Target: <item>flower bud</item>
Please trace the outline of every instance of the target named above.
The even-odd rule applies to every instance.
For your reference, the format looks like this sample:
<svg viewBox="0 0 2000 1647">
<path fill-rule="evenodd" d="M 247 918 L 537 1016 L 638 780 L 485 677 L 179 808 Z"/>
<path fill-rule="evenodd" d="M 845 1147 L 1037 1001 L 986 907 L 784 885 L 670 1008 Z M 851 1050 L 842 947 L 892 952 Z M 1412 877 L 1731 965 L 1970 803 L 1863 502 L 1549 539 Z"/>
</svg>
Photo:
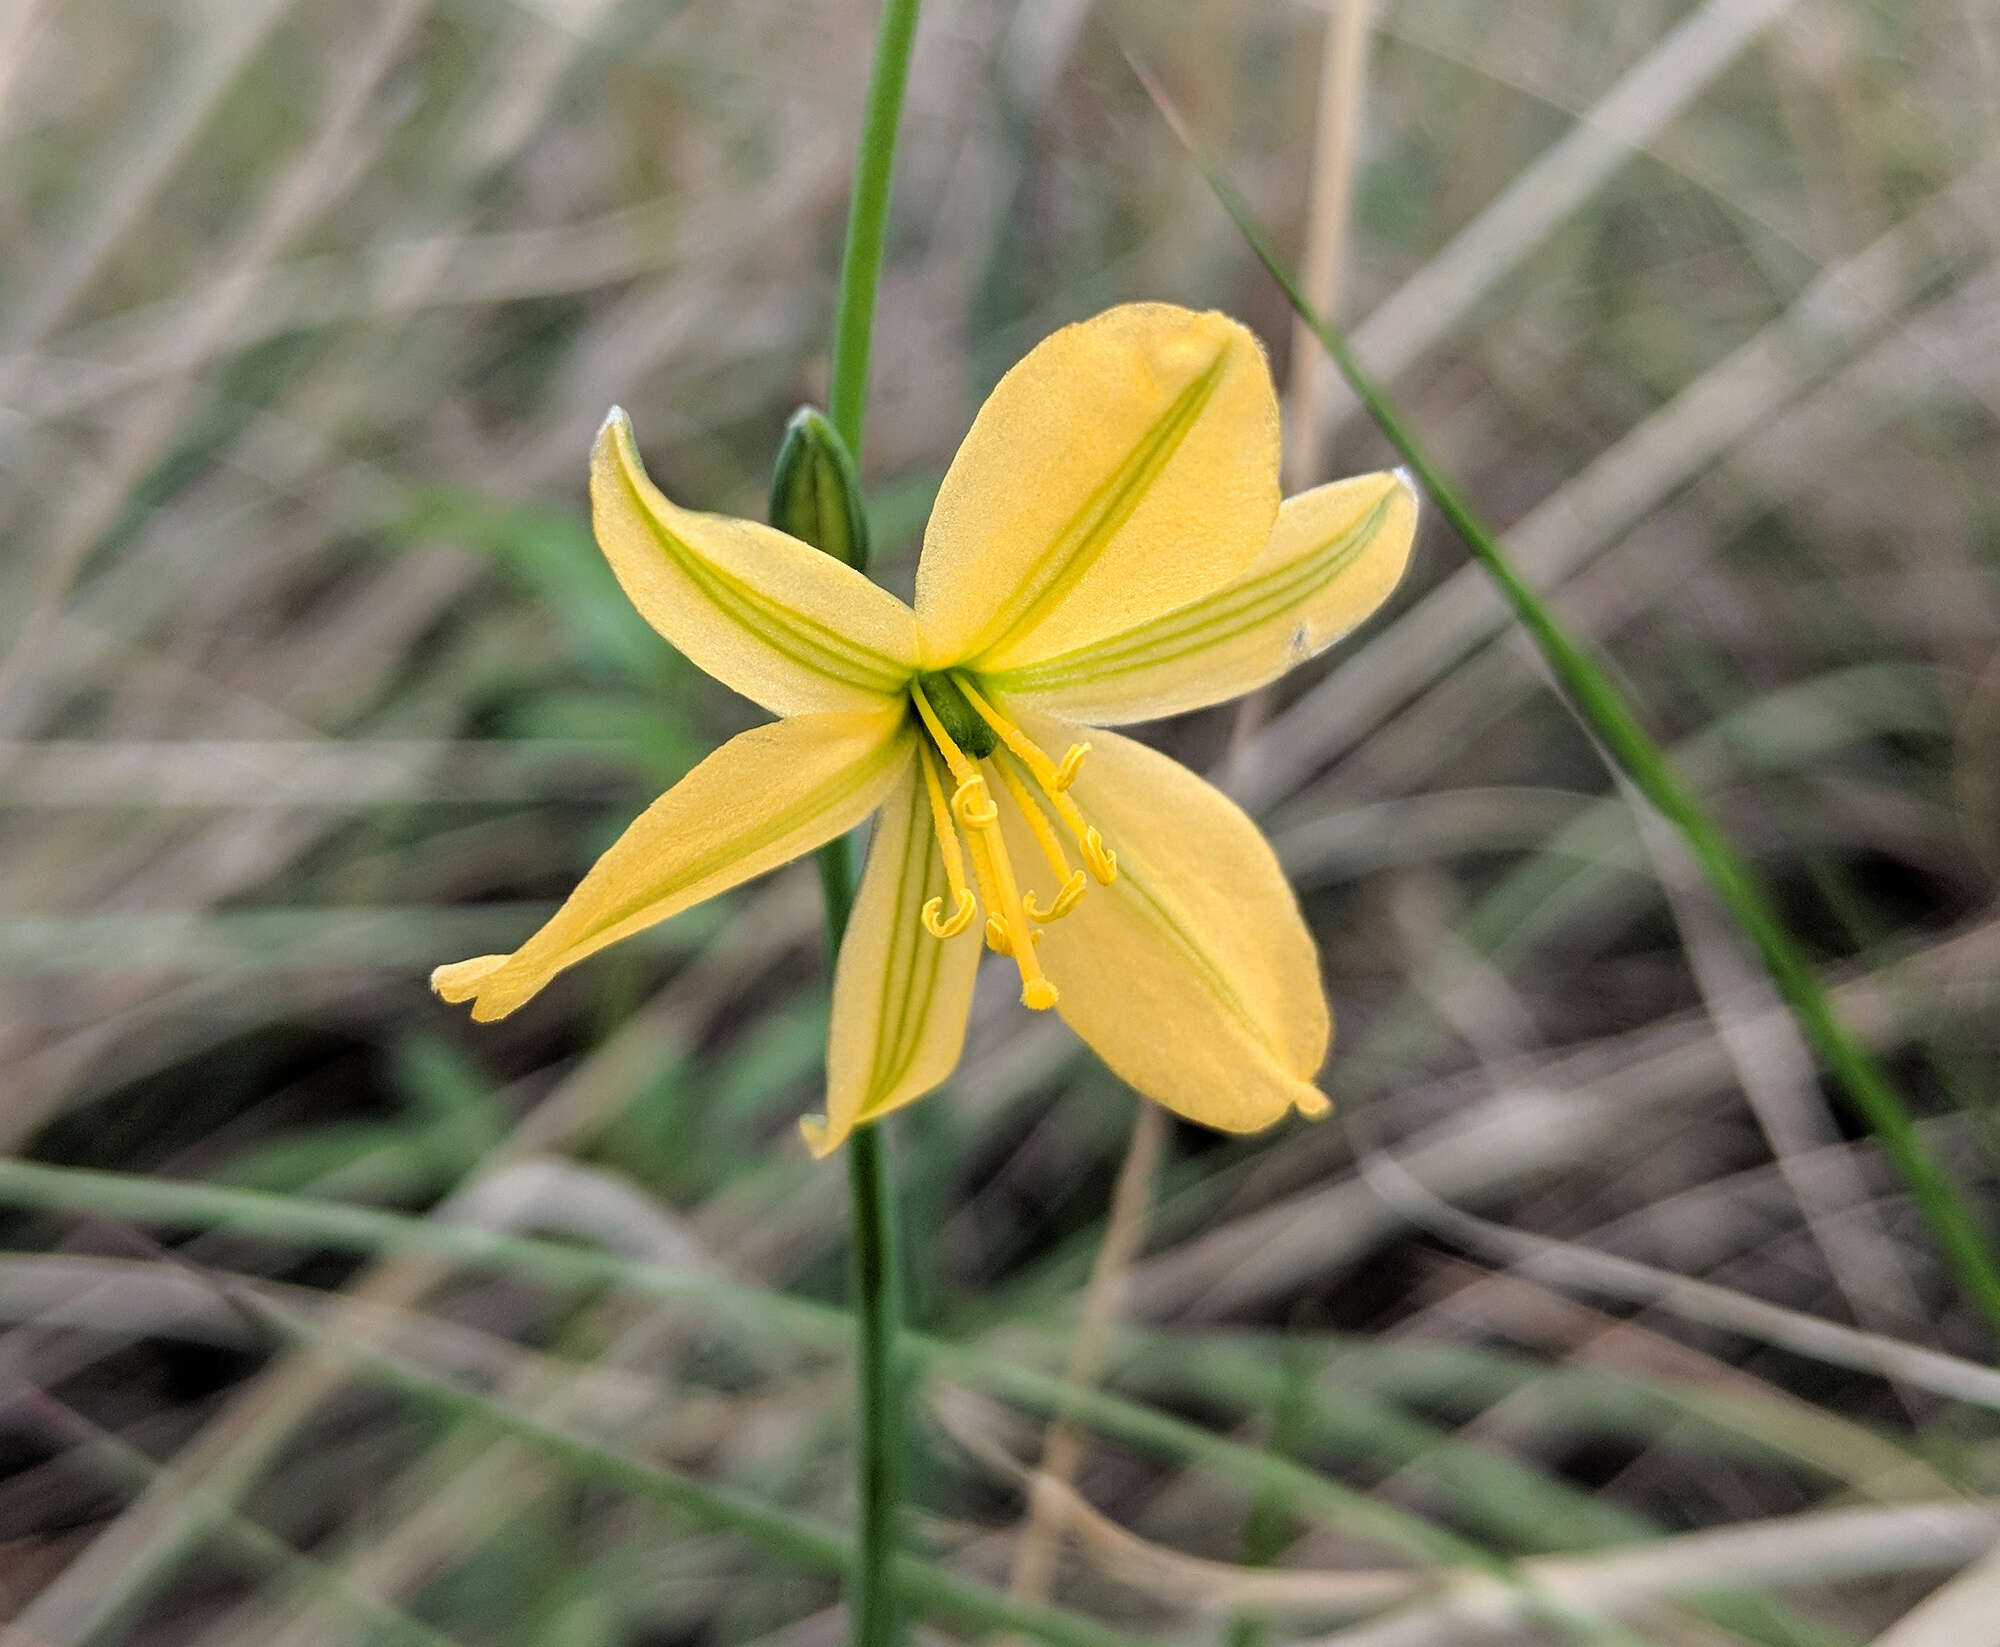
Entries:
<svg viewBox="0 0 2000 1647">
<path fill-rule="evenodd" d="M 855 463 L 835 427 L 815 408 L 802 405 L 789 420 L 775 465 L 769 517 L 774 526 L 865 573 L 869 557 L 869 535 Z"/>
</svg>

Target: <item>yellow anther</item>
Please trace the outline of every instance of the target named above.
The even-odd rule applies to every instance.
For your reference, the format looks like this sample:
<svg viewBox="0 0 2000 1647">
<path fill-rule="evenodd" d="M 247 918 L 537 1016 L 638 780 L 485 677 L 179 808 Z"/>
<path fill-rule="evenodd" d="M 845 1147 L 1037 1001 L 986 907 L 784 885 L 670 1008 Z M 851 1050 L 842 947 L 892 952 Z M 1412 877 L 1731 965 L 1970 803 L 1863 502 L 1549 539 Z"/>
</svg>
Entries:
<svg viewBox="0 0 2000 1647">
<path fill-rule="evenodd" d="M 985 926 L 985 941 L 989 949 L 1001 955 L 1011 955 L 1013 948 L 1011 935 L 1004 919 L 997 915 L 988 915 Z"/>
<path fill-rule="evenodd" d="M 1074 782 L 1091 747 L 1088 742 L 1071 745 L 1054 771 L 1052 782 L 1055 791 L 1060 793 L 1068 790 Z"/>
<path fill-rule="evenodd" d="M 977 900 L 968 888 L 961 886 L 955 892 L 957 903 L 951 918 L 941 920 L 938 915 L 943 906 L 943 898 L 935 895 L 925 903 L 921 911 L 923 923 L 930 933 L 941 940 L 957 936 L 970 925 L 978 910 Z"/>
<path fill-rule="evenodd" d="M 998 809 L 983 775 L 975 772 L 959 785 L 952 798 L 952 812 L 968 830 L 985 830 L 994 826 L 998 819 Z"/>
<path fill-rule="evenodd" d="M 1067 879 L 1058 892 L 1051 906 L 1045 911 L 1039 908 L 1032 892 L 1024 897 L 1024 908 L 1032 920 L 1042 924 L 1052 923 L 1070 912 L 1086 890 L 1088 883 L 1083 870 L 1076 870 Z"/>
<path fill-rule="evenodd" d="M 1099 832 L 1093 827 L 1086 827 L 1081 843 L 1081 850 L 1095 877 L 1102 885 L 1108 885 L 1115 881 L 1117 874 L 1117 861 L 1115 853 L 1105 845 Z"/>
</svg>

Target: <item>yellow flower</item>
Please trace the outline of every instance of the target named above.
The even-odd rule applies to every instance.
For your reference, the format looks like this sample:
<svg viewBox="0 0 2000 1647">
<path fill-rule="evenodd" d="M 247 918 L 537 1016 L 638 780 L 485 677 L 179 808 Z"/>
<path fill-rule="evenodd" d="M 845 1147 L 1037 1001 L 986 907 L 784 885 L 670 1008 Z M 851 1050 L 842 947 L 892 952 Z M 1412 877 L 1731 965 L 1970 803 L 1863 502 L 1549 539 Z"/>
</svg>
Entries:
<svg viewBox="0 0 2000 1647">
<path fill-rule="evenodd" d="M 1171 759 L 1100 727 L 1185 712 L 1243 694 L 1312 656 L 1375 610 L 1402 575 L 1413 536 L 1416 499 L 1400 476 L 1368 474 L 1280 500 L 1278 412 L 1267 368 L 1253 336 L 1225 316 L 1148 303 L 1117 308 L 1050 336 L 1007 374 L 984 405 L 943 481 L 925 536 L 913 610 L 848 566 L 766 525 L 680 509 L 645 476 L 625 414 L 613 410 L 592 454 L 595 531 L 629 599 L 661 634 L 701 668 L 781 717 L 721 746 L 635 822 L 544 927 L 513 953 L 438 968 L 432 985 L 484 1022 L 512 1013 L 561 969 L 877 817 L 834 981 L 825 1118 L 804 1123 L 814 1153 L 942 1083 L 958 1061 L 981 944 L 1013 959 L 1027 1007 L 1055 1008 L 1120 1077 L 1147 1096 L 1209 1127 L 1247 1132 L 1327 1105 L 1313 1082 L 1332 1032 L 1312 941 L 1270 848 L 1236 805 Z"/>
</svg>

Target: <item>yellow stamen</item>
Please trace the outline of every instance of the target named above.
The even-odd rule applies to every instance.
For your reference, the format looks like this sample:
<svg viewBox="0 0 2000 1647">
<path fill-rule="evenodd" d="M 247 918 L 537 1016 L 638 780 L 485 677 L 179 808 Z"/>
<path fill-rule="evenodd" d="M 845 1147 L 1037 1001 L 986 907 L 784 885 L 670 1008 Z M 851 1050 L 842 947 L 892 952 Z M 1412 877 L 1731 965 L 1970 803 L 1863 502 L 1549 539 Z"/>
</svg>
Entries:
<svg viewBox="0 0 2000 1647">
<path fill-rule="evenodd" d="M 1050 907 L 1045 911 L 1039 907 L 1033 892 L 1024 896 L 1024 908 L 1032 919 L 1044 925 L 1052 923 L 1068 914 L 1082 897 L 1089 884 L 1083 870 L 1077 870 L 1063 883 Z"/>
<path fill-rule="evenodd" d="M 994 938 L 993 927 L 999 924 L 1004 944 L 995 943 L 992 947 L 1014 959 L 1022 981 L 1021 1001 L 1033 1010 L 1046 1010 L 1055 1004 L 1058 997 L 1056 987 L 1042 972 L 1034 948 L 1039 935 L 1029 924 L 1014 875 L 996 824 L 986 842 L 999 896 L 995 907 L 1005 914 L 988 913 L 988 943 Z"/>
<path fill-rule="evenodd" d="M 1035 801 L 1029 789 L 1006 759 L 995 759 L 994 765 L 1034 836 L 1059 885 L 1057 896 L 1047 911 L 1040 909 L 1032 892 L 1024 897 L 1023 906 L 1030 918 L 1044 925 L 1070 912 L 1083 893 L 1087 884 L 1082 871 L 1072 869 L 1056 833 Z"/>
<path fill-rule="evenodd" d="M 958 784 L 950 803 L 950 812 L 966 831 L 966 850 L 987 911 L 986 941 L 994 951 L 1013 957 L 1022 980 L 1021 1001 L 1034 1010 L 1047 1010 L 1059 999 L 1055 985 L 1042 973 L 1035 951 L 1036 932 L 1030 925 L 999 827 L 999 811 L 984 776 L 948 734 L 920 687 L 913 687 L 911 696 L 938 752 Z"/>
<path fill-rule="evenodd" d="M 952 798 L 952 812 L 968 830 L 983 831 L 996 827 L 999 814 L 984 775 L 975 771 L 959 785 Z"/>
<path fill-rule="evenodd" d="M 1117 873 L 1115 854 L 1105 845 L 1099 832 L 1089 824 L 1066 792 L 1076 776 L 1087 751 L 1087 745 L 1073 745 L 1058 766 L 1038 746 L 991 705 L 966 677 L 952 676 L 967 701 L 1034 778 L 1055 811 L 1079 842 L 1081 852 L 1093 875 L 1102 884 L 1111 884 Z"/>
<path fill-rule="evenodd" d="M 941 940 L 956 936 L 968 927 L 978 912 L 977 901 L 967 885 L 962 851 L 937 771 L 937 757 L 920 743 L 919 756 L 927 789 L 933 825 L 955 909 L 949 918 L 939 918 L 944 899 L 934 896 L 923 905 L 922 919 L 927 931 Z"/>
<path fill-rule="evenodd" d="M 1117 877 L 1117 862 L 1115 853 L 1105 845 L 1099 832 L 1093 827 L 1085 827 L 1080 844 L 1080 849 L 1094 876 L 1103 885 L 1110 885 Z"/>
<path fill-rule="evenodd" d="M 962 787 L 979 776 L 976 766 L 961 750 L 944 727 L 921 687 L 913 684 L 910 694 L 936 748 L 945 761 L 956 784 Z"/>
<path fill-rule="evenodd" d="M 988 947 L 1001 954 L 1011 953 L 1011 942 L 1002 910 L 1004 906 L 1001 885 L 993 865 L 993 854 L 997 839 L 997 812 L 982 777 L 976 775 L 953 796 L 953 811 L 967 828 L 967 851 L 979 890 L 979 900 L 988 911 L 984 934 Z"/>
<path fill-rule="evenodd" d="M 922 910 L 922 919 L 927 931 L 941 940 L 957 936 L 967 928 L 978 912 L 977 900 L 969 888 L 961 887 L 956 890 L 954 913 L 948 918 L 939 918 L 944 900 L 939 895 L 927 900 Z"/>
<path fill-rule="evenodd" d="M 1088 742 L 1071 745 L 1057 766 L 1053 778 L 1054 787 L 1059 792 L 1066 791 L 1073 783 L 1091 746 Z"/>
</svg>

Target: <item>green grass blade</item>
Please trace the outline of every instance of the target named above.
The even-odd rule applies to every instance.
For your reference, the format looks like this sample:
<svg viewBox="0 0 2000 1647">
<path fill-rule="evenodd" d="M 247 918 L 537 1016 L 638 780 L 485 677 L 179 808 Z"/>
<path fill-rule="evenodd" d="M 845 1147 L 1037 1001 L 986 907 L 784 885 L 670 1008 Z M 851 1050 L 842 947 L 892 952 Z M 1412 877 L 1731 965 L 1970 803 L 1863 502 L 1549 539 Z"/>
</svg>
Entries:
<svg viewBox="0 0 2000 1647">
<path fill-rule="evenodd" d="M 196 1183 L 0 1159 L 0 1203 L 165 1228 L 198 1227 L 351 1251 L 404 1254 L 505 1273 L 566 1289 L 626 1288 L 641 1296 L 702 1308 L 752 1338 L 805 1346 L 836 1356 L 854 1353 L 852 1321 L 846 1312 L 806 1300 L 592 1249 L 367 1208 Z M 1473 1570 L 1517 1584 L 1525 1581 L 1509 1561 L 1424 1519 L 1314 1471 L 1103 1390 L 1081 1388 L 1006 1355 L 906 1332 L 900 1344 L 910 1364 L 1048 1417 L 1063 1415 L 1139 1452 L 1201 1472 L 1424 1567 Z M 1608 1622 L 1588 1617 L 1527 1585 L 1533 1610 L 1576 1639 L 1628 1643 L 1635 1638 Z"/>
<path fill-rule="evenodd" d="M 837 1577 L 852 1572 L 856 1557 L 855 1543 L 832 1529 L 724 1485 L 702 1481 L 622 1454 L 334 1335 L 299 1316 L 243 1295 L 235 1295 L 239 1304 L 296 1346 L 337 1357 L 360 1377 L 393 1390 L 451 1422 L 480 1424 L 537 1448 L 571 1472 L 661 1507 L 710 1530 L 735 1534 L 796 1565 Z M 1141 1640 L 1054 1606 L 1024 1603 L 911 1555 L 898 1555 L 889 1563 L 888 1582 L 906 1601 L 928 1613 L 976 1628 L 1012 1630 L 1058 1647 L 1140 1647 Z"/>
<path fill-rule="evenodd" d="M 845 1311 L 810 1300 L 584 1247 L 348 1204 L 184 1181 L 0 1159 L 0 1204 L 126 1222 L 159 1229 L 197 1228 L 343 1251 L 417 1257 L 515 1276 L 571 1291 L 621 1287 L 641 1296 L 708 1311 L 747 1338 L 845 1357 L 855 1352 L 852 1317 Z M 1332 1480 L 1171 1416 L 1100 1391 L 1086 1391 L 1008 1356 L 907 1332 L 902 1347 L 913 1363 L 1043 1414 L 1065 1413 L 1137 1448 L 1182 1464 L 1209 1467 L 1253 1493 L 1268 1488 L 1326 1523 L 1426 1564 L 1491 1564 L 1486 1554 L 1416 1517 Z"/>
<path fill-rule="evenodd" d="M 1573 710 L 1636 789 L 1676 829 L 1772 978 L 1808 1041 L 1839 1082 L 1916 1200 L 1961 1287 L 1996 1336 L 2000 1336 L 2000 1274 L 1990 1237 L 1966 1198 L 1923 1146 L 1905 1103 L 1869 1050 L 1843 1023 L 1748 865 L 1694 797 L 1603 669 L 1569 633 L 1514 568 L 1495 535 L 1438 467 L 1335 329 L 1314 310 L 1236 189 L 1197 147 L 1162 90 L 1141 72 L 1148 91 L 1299 318 L 1312 330 L 1397 452 L 1495 584 L 1562 687 Z"/>
<path fill-rule="evenodd" d="M 0 1159 L 0 1204 L 171 1228 L 199 1227 L 351 1251 L 406 1254 L 504 1273 L 566 1289 L 624 1288 L 639 1296 L 703 1308 L 747 1336 L 843 1356 L 854 1353 L 852 1322 L 847 1313 L 815 1302 L 597 1250 L 355 1206 L 188 1182 Z M 1148 1405 L 1101 1390 L 1072 1385 L 1009 1354 L 905 1332 L 901 1347 L 912 1366 L 1047 1417 L 1064 1416 L 1134 1451 L 1179 1466 L 1391 1553 L 1417 1568 L 1482 1574 L 1520 1587 L 1531 1613 L 1570 1639 L 1633 1646 L 1639 1639 L 1623 1627 L 1545 1592 L 1505 1556 L 1302 1464 L 1253 1448 Z M 639 1467 L 608 1453 L 605 1469 Z M 850 1559 L 844 1541 L 836 1560 Z"/>
<path fill-rule="evenodd" d="M 398 1647 L 460 1647 L 453 1638 L 355 1586 L 346 1574 L 306 1555 L 268 1529 L 238 1514 L 232 1502 L 197 1483 L 182 1483 L 180 1513 L 183 1539 L 190 1545 L 210 1536 L 227 1552 L 291 1583 L 300 1595 L 316 1597 L 367 1636 L 355 1638 Z M 77 1442 L 89 1465 L 126 1485 L 142 1489 L 162 1476 L 165 1468 L 115 1434 L 68 1415 L 65 1426 L 81 1431 Z M 120 1597 L 108 1599 L 77 1647 L 119 1638 L 154 1594 L 155 1583 L 141 1583 Z"/>
</svg>

